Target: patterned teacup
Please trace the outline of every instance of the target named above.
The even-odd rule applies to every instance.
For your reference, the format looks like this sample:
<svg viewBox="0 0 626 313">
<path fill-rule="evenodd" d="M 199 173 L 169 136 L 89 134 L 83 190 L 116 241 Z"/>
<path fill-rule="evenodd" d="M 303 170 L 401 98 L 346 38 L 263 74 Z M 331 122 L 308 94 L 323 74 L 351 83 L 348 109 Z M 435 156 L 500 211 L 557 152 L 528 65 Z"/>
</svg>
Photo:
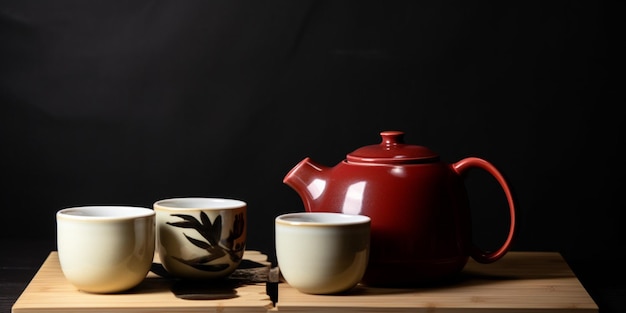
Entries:
<svg viewBox="0 0 626 313">
<path fill-rule="evenodd" d="M 155 202 L 153 206 L 156 213 L 157 250 L 163 267 L 173 276 L 185 279 L 218 279 L 227 277 L 237 268 L 242 259 L 246 245 L 247 227 L 247 203 L 241 200 L 221 198 L 187 197 L 166 199 Z"/>
</svg>

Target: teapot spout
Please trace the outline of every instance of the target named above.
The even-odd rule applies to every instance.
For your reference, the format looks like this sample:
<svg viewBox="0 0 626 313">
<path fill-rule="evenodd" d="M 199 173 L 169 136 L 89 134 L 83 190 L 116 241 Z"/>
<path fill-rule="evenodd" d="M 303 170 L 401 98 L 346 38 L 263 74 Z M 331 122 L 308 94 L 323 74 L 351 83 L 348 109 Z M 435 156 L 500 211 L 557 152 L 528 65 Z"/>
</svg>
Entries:
<svg viewBox="0 0 626 313">
<path fill-rule="evenodd" d="M 294 189 L 301 198 L 306 212 L 312 212 L 316 210 L 315 203 L 322 197 L 327 186 L 327 173 L 331 168 L 315 162 L 308 157 L 306 157 L 287 173 L 283 180 L 284 183 Z"/>
</svg>

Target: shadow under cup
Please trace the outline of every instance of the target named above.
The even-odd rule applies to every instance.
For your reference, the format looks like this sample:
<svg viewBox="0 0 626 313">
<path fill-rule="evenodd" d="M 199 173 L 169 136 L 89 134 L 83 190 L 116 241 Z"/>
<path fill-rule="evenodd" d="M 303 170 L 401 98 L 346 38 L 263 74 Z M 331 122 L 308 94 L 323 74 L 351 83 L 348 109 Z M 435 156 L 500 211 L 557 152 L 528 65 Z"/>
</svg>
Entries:
<svg viewBox="0 0 626 313">
<path fill-rule="evenodd" d="M 246 246 L 247 228 L 247 202 L 235 199 L 217 198 L 188 197 L 166 199 L 155 202 L 153 206 L 156 213 L 157 250 L 161 262 L 167 273 L 179 278 L 196 280 L 219 279 L 225 278 L 234 272 L 241 263 Z"/>
<path fill-rule="evenodd" d="M 67 280 L 79 290 L 92 293 L 113 293 L 125 291 L 136 286 L 144 280 L 152 265 L 155 248 L 155 212 L 149 208 L 121 206 L 85 206 L 62 209 L 56 213 L 57 229 L 57 246 L 59 259 L 62 271 Z"/>
<path fill-rule="evenodd" d="M 369 257 L 370 235 L 370 218 L 362 215 L 353 215 L 338 213 L 304 212 L 302 213 L 291 213 L 278 216 L 275 220 L 275 232 L 277 262 L 281 273 L 289 285 L 304 293 L 315 294 L 329 294 L 345 292 L 354 287 L 360 282 L 365 272 Z"/>
</svg>

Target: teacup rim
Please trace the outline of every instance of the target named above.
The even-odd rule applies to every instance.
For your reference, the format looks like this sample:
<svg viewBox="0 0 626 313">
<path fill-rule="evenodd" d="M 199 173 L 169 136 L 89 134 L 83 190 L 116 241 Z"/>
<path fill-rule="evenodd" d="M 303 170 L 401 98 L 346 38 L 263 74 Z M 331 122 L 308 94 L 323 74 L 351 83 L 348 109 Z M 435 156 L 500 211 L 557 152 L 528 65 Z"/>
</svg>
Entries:
<svg viewBox="0 0 626 313">
<path fill-rule="evenodd" d="M 155 211 L 151 208 L 139 206 L 121 205 L 86 205 L 82 206 L 74 206 L 61 209 L 57 211 L 56 215 L 57 219 L 79 220 L 88 221 L 103 221 L 124 220 L 148 217 L 155 216 Z M 73 212 L 87 211 L 92 213 L 96 211 L 110 213 L 111 210 L 115 210 L 115 214 L 69 214 Z"/>
<path fill-rule="evenodd" d="M 162 210 L 183 211 L 187 210 L 191 211 L 202 210 L 222 210 L 237 209 L 247 207 L 247 202 L 236 198 L 220 197 L 204 197 L 195 196 L 191 197 L 177 197 L 162 199 L 154 202 L 152 207 L 156 210 Z M 211 202 L 211 205 L 203 204 L 201 203 L 208 203 Z M 196 203 L 196 205 L 191 205 L 187 203 Z"/>
<path fill-rule="evenodd" d="M 290 213 L 285 213 L 280 215 L 275 218 L 275 223 L 285 225 L 312 226 L 331 226 L 352 225 L 371 224 L 371 218 L 365 215 L 334 212 L 292 212 Z M 327 219 L 324 221 L 318 221 L 288 220 L 291 218 L 297 218 L 305 217 L 308 216 L 318 216 Z"/>
</svg>

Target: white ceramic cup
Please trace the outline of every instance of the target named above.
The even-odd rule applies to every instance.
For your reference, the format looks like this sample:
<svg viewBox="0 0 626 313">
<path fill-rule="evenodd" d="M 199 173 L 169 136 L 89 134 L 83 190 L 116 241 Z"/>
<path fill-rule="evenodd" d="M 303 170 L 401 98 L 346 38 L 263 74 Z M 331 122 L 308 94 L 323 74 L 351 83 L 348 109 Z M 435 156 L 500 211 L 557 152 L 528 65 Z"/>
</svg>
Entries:
<svg viewBox="0 0 626 313">
<path fill-rule="evenodd" d="M 152 265 L 155 249 L 155 212 L 149 208 L 125 206 L 82 206 L 62 209 L 56 212 L 57 232 L 57 243 L 58 255 L 62 271 L 67 280 L 79 290 L 92 293 L 113 293 L 125 291 L 138 285 L 144 280 Z"/>
<path fill-rule="evenodd" d="M 361 280 L 365 272 L 369 257 L 370 235 L 370 218 L 362 215 L 353 215 L 338 213 L 303 212 L 283 214 L 275 218 L 275 226 L 276 256 L 280 271 L 289 285 L 304 293 L 311 294 L 331 294 L 345 292 L 356 286 Z"/>
<path fill-rule="evenodd" d="M 241 200 L 222 198 L 192 197 L 166 199 L 155 202 L 153 206 L 156 213 L 157 235 L 157 248 L 162 264 L 169 274 L 184 279 L 216 279 L 225 278 L 235 271 L 241 262 L 245 249 L 247 233 L 247 203 Z"/>
</svg>

